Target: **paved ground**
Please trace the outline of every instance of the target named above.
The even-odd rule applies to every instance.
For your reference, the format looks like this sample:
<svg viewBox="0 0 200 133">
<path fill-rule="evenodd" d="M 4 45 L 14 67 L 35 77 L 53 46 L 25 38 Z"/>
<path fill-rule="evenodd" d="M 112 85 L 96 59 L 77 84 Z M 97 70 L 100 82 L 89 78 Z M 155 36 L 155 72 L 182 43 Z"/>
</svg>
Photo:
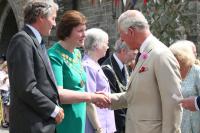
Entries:
<svg viewBox="0 0 200 133">
<path fill-rule="evenodd" d="M 7 129 L 0 127 L 0 133 L 9 133 L 8 128 Z"/>
</svg>

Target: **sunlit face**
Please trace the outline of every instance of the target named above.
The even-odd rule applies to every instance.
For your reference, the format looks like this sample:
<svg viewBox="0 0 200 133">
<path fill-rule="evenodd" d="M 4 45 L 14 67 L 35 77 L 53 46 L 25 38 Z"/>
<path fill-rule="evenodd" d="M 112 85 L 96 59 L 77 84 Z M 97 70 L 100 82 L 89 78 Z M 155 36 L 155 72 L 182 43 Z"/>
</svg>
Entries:
<svg viewBox="0 0 200 133">
<path fill-rule="evenodd" d="M 129 48 L 133 50 L 136 49 L 137 49 L 134 43 L 134 29 L 130 28 L 129 28 L 127 32 L 124 31 L 120 29 L 119 30 L 121 40 L 122 40 L 127 44 Z"/>
<path fill-rule="evenodd" d="M 83 47 L 84 45 L 85 36 L 87 35 L 85 35 L 86 29 L 86 25 L 85 24 L 81 24 L 73 28 L 71 33 L 69 37 L 69 38 L 71 42 L 72 43 L 76 45 L 78 47 Z"/>
<path fill-rule="evenodd" d="M 125 63 L 127 63 L 131 61 L 131 60 L 135 60 L 135 58 L 137 54 L 138 51 L 136 50 L 127 50 L 126 54 Z"/>
<path fill-rule="evenodd" d="M 41 25 L 41 34 L 44 36 L 49 36 L 53 27 L 56 26 L 56 21 L 55 21 L 57 14 L 57 12 L 54 8 L 52 11 L 52 14 L 46 18 L 40 18 L 41 22 L 42 22 Z"/>
</svg>

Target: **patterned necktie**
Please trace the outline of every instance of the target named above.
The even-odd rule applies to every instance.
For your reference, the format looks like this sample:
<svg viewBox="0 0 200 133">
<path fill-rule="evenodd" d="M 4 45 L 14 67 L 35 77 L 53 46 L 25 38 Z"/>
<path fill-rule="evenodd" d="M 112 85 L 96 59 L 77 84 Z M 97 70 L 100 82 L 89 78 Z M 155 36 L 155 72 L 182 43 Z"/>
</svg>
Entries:
<svg viewBox="0 0 200 133">
<path fill-rule="evenodd" d="M 122 74 L 125 80 L 125 85 L 127 82 L 127 80 L 125 67 L 124 65 L 122 69 Z"/>
<path fill-rule="evenodd" d="M 46 49 L 44 40 L 42 40 L 40 44 L 41 47 L 44 54 L 47 59 L 48 57 Z"/>
</svg>

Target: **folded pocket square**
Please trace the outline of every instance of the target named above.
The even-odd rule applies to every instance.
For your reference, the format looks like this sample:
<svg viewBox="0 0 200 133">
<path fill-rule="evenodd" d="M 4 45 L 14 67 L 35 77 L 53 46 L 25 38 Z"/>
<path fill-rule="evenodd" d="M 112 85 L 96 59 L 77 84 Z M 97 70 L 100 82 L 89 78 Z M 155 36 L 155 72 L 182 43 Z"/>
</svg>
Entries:
<svg viewBox="0 0 200 133">
<path fill-rule="evenodd" d="M 139 71 L 139 73 L 140 73 L 144 72 L 148 70 L 148 67 L 142 66 Z"/>
</svg>

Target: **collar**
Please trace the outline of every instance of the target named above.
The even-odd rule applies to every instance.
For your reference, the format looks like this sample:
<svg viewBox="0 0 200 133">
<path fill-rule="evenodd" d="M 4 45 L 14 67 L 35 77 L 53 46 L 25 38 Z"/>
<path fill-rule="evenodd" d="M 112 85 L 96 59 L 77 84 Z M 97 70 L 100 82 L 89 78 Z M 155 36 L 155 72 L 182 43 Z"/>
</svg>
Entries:
<svg viewBox="0 0 200 133">
<path fill-rule="evenodd" d="M 141 46 L 139 51 L 140 53 L 144 52 L 145 48 L 146 48 L 150 41 L 151 40 L 155 37 L 151 34 L 144 40 L 144 41 Z"/>
<path fill-rule="evenodd" d="M 38 30 L 32 26 L 28 24 L 26 24 L 32 31 L 39 43 L 40 44 L 41 44 L 42 38 Z"/>
<path fill-rule="evenodd" d="M 122 70 L 124 66 L 122 62 L 120 60 L 116 55 L 114 52 L 113 56 L 115 59 L 120 68 L 120 70 Z"/>
</svg>

